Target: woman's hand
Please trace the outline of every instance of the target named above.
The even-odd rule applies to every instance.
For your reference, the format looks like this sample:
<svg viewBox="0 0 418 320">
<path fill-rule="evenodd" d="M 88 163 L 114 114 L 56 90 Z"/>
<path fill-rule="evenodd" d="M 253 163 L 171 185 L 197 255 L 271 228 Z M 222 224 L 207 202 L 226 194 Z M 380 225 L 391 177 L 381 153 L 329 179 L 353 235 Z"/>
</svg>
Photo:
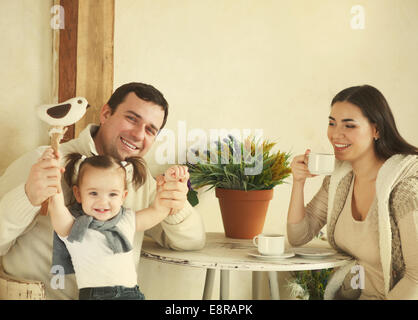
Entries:
<svg viewBox="0 0 418 320">
<path fill-rule="evenodd" d="M 292 170 L 293 181 L 297 183 L 304 183 L 307 177 L 308 178 L 315 177 L 316 175 L 310 173 L 308 169 L 308 156 L 311 151 L 308 148 L 303 155 L 299 155 L 294 157 L 290 165 L 290 166 Z"/>
</svg>

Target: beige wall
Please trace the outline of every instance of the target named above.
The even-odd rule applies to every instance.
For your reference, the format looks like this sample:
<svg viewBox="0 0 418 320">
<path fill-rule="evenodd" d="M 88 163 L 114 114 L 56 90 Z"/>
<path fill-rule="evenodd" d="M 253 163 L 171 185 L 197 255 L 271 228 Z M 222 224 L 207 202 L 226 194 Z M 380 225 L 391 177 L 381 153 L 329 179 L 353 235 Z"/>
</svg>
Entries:
<svg viewBox="0 0 418 320">
<path fill-rule="evenodd" d="M 357 0 L 291 0 L 248 0 L 226 1 L 180 0 L 176 1 L 158 0 L 147 1 L 117 0 L 115 26 L 115 87 L 129 81 L 141 81 L 153 84 L 164 93 L 171 106 L 167 128 L 176 131 L 178 121 L 186 121 L 188 130 L 195 128 L 205 129 L 263 128 L 265 137 L 278 142 L 280 149 L 300 154 L 308 147 L 320 151 L 332 151 L 326 137 L 330 101 L 337 92 L 349 86 L 368 83 L 379 88 L 390 102 L 401 133 L 413 144 L 418 145 L 418 133 L 416 129 L 418 92 L 417 87 L 418 63 L 418 2 L 414 0 Z M 142 285 L 149 298 L 200 298 L 204 275 L 196 269 L 160 265 L 142 260 Z M 285 232 L 286 217 L 291 188 L 290 184 L 277 187 L 269 209 L 265 231 Z M 200 194 L 200 203 L 197 208 L 203 217 L 208 231 L 223 231 L 217 200 L 213 192 Z M 250 298 L 250 274 L 245 272 L 233 276 L 243 280 L 234 282 L 238 287 L 231 286 L 233 298 Z M 351 29 L 351 21 L 357 13 L 351 13 L 351 8 L 358 4 L 365 8 L 365 28 L 361 30 Z M 319 187 L 322 179 L 317 177 L 306 184 L 306 201 L 310 199 Z M 154 164 L 154 173 L 163 169 Z M 154 157 L 151 153 L 147 158 L 152 163 Z"/>
<path fill-rule="evenodd" d="M 12 161 L 25 152 L 39 145 L 48 143 L 47 125 L 43 124 L 37 117 L 35 113 L 35 106 L 46 103 L 51 100 L 52 74 L 52 30 L 50 26 L 52 0 L 45 0 L 37 1 L 36 6 L 32 0 L 0 1 L 0 39 L 1 43 L 0 58 L 0 68 L 1 72 L 0 85 L 0 148 L 1 152 L 0 163 L 0 175 Z"/>
<path fill-rule="evenodd" d="M 164 93 L 171 106 L 167 128 L 176 131 L 178 121 L 186 121 L 188 129 L 200 128 L 204 130 L 226 128 L 263 128 L 265 137 L 278 142 L 279 149 L 299 154 L 309 147 L 314 150 L 331 151 L 325 135 L 330 101 L 339 90 L 352 85 L 367 83 L 375 86 L 383 92 L 391 104 L 400 132 L 412 143 L 418 146 L 418 133 L 416 128 L 418 92 L 417 87 L 418 63 L 418 2 L 414 0 L 338 0 L 237 0 L 233 1 L 215 0 L 116 0 L 115 37 L 115 87 L 129 81 L 140 81 L 153 84 Z M 31 0 L 0 1 L 0 38 L 3 45 L 0 54 L 2 76 L 0 80 L 0 175 L 14 159 L 27 150 L 48 142 L 47 127 L 36 118 L 34 111 L 35 106 L 51 101 L 51 73 L 52 31 L 50 27 L 52 0 L 37 1 L 35 6 Z M 161 265 L 143 260 L 141 264 L 141 285 L 149 299 L 198 299 L 203 289 L 204 273 L 198 269 Z M 265 230 L 284 232 L 291 184 L 277 187 L 269 209 Z M 204 219 L 207 231 L 223 232 L 218 204 L 213 192 L 201 193 L 198 209 Z M 250 299 L 251 281 L 250 272 L 232 272 L 231 297 L 237 299 Z M 351 8 L 358 3 L 365 8 L 365 30 L 354 30 L 350 28 Z M 311 198 L 321 184 L 321 177 L 308 182 L 306 188 L 306 201 Z M 156 173 L 163 169 L 153 161 L 152 152 L 147 158 Z"/>
</svg>

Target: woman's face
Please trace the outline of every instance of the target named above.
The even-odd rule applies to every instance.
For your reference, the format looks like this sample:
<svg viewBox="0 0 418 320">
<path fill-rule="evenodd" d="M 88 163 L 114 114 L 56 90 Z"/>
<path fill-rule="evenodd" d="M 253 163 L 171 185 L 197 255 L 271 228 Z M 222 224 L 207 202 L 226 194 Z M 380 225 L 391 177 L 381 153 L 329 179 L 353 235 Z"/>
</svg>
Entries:
<svg viewBox="0 0 418 320">
<path fill-rule="evenodd" d="M 368 119 L 363 114 L 360 108 L 357 106 L 348 102 L 336 102 L 331 108 L 331 112 L 329 118 L 329 124 L 327 133 L 329 141 L 330 141 L 334 149 L 335 155 L 338 160 L 343 160 L 353 162 L 372 156 L 375 157 L 374 144 L 374 138 L 378 136 L 375 125 L 370 123 Z"/>
</svg>

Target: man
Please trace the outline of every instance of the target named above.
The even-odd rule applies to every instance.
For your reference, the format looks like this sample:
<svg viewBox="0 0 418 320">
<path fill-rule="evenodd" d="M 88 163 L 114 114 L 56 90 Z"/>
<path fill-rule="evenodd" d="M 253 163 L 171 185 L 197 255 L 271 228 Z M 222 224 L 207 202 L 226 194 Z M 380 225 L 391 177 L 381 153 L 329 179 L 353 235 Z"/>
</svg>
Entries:
<svg viewBox="0 0 418 320">
<path fill-rule="evenodd" d="M 77 289 L 74 275 L 65 276 L 64 282 L 51 272 L 53 230 L 48 216 L 38 215 L 42 202 L 61 190 L 60 172 L 62 165 L 55 159 L 39 159 L 46 147 L 39 147 L 35 151 L 27 153 L 10 165 L 0 180 L 0 253 L 5 272 L 16 277 L 41 281 L 45 284 L 47 299 L 77 299 Z M 80 134 L 78 138 L 60 145 L 61 158 L 65 158 L 68 153 L 77 152 L 87 156 L 99 154 L 107 154 L 122 160 L 128 157 L 144 156 L 153 144 L 156 136 L 166 123 L 168 112 L 168 105 L 162 94 L 152 86 L 140 83 L 129 83 L 118 88 L 100 111 L 100 126 L 90 124 Z M 162 183 L 157 177 L 159 188 L 148 170 L 146 183 L 136 191 L 130 188 L 124 205 L 136 211 L 148 208 L 156 196 L 162 199 L 165 206 L 171 209 L 171 213 L 162 223 L 145 232 L 161 245 L 176 250 L 191 250 L 203 248 L 205 240 L 205 234 L 202 219 L 192 208 L 187 201 L 187 184 L 179 182 Z M 135 236 L 134 246 L 136 263 L 138 264 L 143 232 Z M 72 193 L 68 186 L 61 184 L 67 204 L 71 201 Z"/>
</svg>

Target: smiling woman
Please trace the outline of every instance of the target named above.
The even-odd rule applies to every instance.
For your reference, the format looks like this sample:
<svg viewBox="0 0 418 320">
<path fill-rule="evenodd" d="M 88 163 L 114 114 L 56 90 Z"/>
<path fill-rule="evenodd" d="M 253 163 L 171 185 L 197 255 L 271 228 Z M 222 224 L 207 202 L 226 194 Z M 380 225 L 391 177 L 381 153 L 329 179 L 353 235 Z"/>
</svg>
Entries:
<svg viewBox="0 0 418 320">
<path fill-rule="evenodd" d="M 393 115 L 384 97 L 377 89 L 367 85 L 346 88 L 336 95 L 331 104 L 331 112 L 329 117 L 328 138 L 334 149 L 337 161 L 334 172 L 324 178 L 322 186 L 313 199 L 304 207 L 304 186 L 306 178 L 312 177 L 306 165 L 306 158 L 310 151 L 294 158 L 291 165 L 293 178 L 292 194 L 288 212 L 287 233 L 290 244 L 294 246 L 302 245 L 308 242 L 327 224 L 327 238 L 332 247 L 354 257 L 358 266 L 364 270 L 365 277 L 360 290 L 350 287 L 352 273 L 347 269 L 336 273 L 326 294 L 327 298 L 351 299 L 418 299 L 418 257 L 416 249 L 418 230 L 415 222 L 418 211 L 418 149 L 404 140 L 400 135 L 396 127 Z"/>
<path fill-rule="evenodd" d="M 418 148 L 408 143 L 401 136 L 397 128 L 393 114 L 383 94 L 377 89 L 369 85 L 365 85 L 347 88 L 338 93 L 331 102 L 332 110 L 344 103 L 347 108 L 351 108 L 362 124 L 366 125 L 363 120 L 367 120 L 372 130 L 376 131 L 373 137 L 374 141 L 374 151 L 379 159 L 385 160 L 396 154 L 418 154 Z M 342 122 L 348 122 L 346 127 L 350 129 L 350 122 L 357 122 L 352 119 L 343 119 Z M 330 115 L 330 125 L 334 125 L 335 121 Z M 356 127 L 353 124 L 353 129 Z M 354 110 L 356 107 L 358 110 Z"/>
<path fill-rule="evenodd" d="M 369 156 L 374 157 L 373 141 L 378 137 L 378 134 L 375 125 L 371 124 L 368 120 L 362 113 L 360 108 L 348 102 L 344 101 L 342 102 L 336 102 L 333 106 L 329 117 L 328 136 L 329 140 L 334 148 L 335 156 L 338 160 L 349 160 L 351 161 L 363 159 Z"/>
</svg>

